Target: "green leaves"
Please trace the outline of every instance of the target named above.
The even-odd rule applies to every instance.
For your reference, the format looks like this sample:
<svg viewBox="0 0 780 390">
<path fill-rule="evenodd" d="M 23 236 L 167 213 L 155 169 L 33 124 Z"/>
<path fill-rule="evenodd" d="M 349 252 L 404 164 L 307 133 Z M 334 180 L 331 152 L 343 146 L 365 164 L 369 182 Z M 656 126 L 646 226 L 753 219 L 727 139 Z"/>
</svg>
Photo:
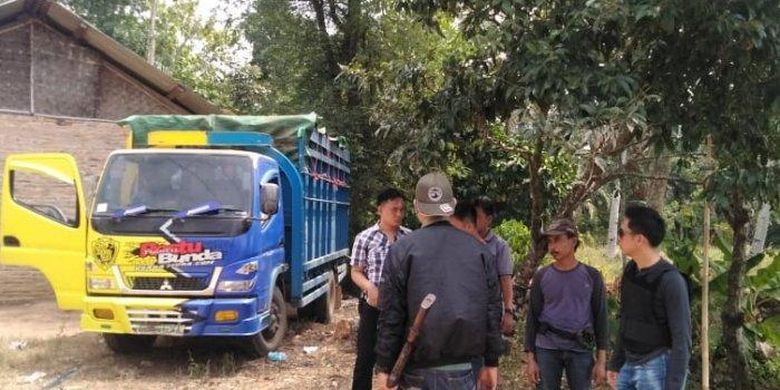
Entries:
<svg viewBox="0 0 780 390">
<path fill-rule="evenodd" d="M 653 4 L 638 4 L 634 10 L 634 21 L 636 22 L 640 21 L 645 18 L 650 19 L 654 19 L 659 17 L 660 13 L 661 7 Z"/>
<path fill-rule="evenodd" d="M 775 252 L 774 254 L 769 256 L 769 264 L 759 269 L 754 276 L 749 276 L 749 281 L 748 285 L 766 295 L 770 298 L 780 302 L 780 252 Z"/>
<path fill-rule="evenodd" d="M 507 219 L 493 229 L 494 233 L 505 240 L 508 244 L 512 252 L 513 264 L 519 264 L 524 260 L 531 246 L 531 233 L 527 226 L 518 220 L 511 219 Z"/>
<path fill-rule="evenodd" d="M 167 73 L 217 105 L 224 107 L 232 107 L 229 80 L 232 73 L 237 71 L 241 63 L 235 59 L 235 52 L 239 50 L 240 31 L 229 23 L 218 23 L 215 17 L 204 18 L 198 15 L 196 11 L 198 0 L 178 0 L 173 5 L 159 0 L 156 27 L 156 55 L 155 66 Z M 68 0 L 64 3 L 99 29 L 141 56 L 146 56 L 149 27 L 149 2 L 145 0 L 90 1 L 86 0 Z"/>
</svg>

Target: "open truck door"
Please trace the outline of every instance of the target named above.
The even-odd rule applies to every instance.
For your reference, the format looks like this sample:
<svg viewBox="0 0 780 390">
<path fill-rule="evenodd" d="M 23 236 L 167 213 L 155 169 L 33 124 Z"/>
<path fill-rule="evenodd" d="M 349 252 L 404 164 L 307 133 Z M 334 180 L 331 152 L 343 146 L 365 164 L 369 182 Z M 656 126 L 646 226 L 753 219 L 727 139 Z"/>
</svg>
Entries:
<svg viewBox="0 0 780 390">
<path fill-rule="evenodd" d="M 53 153 L 49 154 L 20 154 L 8 156 L 5 163 L 2 190 L 2 204 L 0 208 L 0 234 L 2 241 L 0 248 L 0 264 L 34 267 L 42 272 L 48 280 L 56 296 L 59 308 L 66 310 L 81 310 L 86 289 L 85 281 L 86 239 L 87 229 L 86 208 L 80 176 L 74 158 L 66 154 Z"/>
</svg>

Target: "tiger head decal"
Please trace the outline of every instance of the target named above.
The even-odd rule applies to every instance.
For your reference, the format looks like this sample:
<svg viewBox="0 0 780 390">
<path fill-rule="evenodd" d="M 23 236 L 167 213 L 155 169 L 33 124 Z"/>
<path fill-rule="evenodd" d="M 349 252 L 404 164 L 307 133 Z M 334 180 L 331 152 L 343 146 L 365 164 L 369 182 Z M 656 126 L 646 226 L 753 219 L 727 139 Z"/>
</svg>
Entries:
<svg viewBox="0 0 780 390">
<path fill-rule="evenodd" d="M 92 248 L 93 254 L 96 262 L 100 267 L 105 269 L 113 265 L 117 256 L 118 248 L 118 244 L 113 240 L 104 238 L 100 238 L 93 243 Z"/>
</svg>

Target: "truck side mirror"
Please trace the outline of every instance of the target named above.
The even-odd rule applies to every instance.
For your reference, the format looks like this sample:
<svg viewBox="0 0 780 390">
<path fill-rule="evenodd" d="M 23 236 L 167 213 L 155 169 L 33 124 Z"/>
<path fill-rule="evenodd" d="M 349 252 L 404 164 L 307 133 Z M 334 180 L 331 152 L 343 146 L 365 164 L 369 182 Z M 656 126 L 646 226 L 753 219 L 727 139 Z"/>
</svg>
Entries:
<svg viewBox="0 0 780 390">
<path fill-rule="evenodd" d="M 266 183 L 261 186 L 262 213 L 269 216 L 277 213 L 278 209 L 278 201 L 279 189 L 277 184 L 271 183 Z"/>
</svg>

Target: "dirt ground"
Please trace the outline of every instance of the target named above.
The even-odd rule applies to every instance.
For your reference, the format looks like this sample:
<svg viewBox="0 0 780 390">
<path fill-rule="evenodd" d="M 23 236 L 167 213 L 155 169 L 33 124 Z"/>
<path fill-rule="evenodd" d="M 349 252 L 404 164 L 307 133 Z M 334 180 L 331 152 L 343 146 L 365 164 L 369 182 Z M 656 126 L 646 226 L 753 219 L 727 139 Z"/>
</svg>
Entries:
<svg viewBox="0 0 780 390">
<path fill-rule="evenodd" d="M 103 389 L 112 390 L 129 388 L 152 389 L 275 389 L 283 390 L 350 389 L 355 356 L 355 343 L 357 327 L 357 299 L 344 299 L 333 323 L 325 325 L 306 320 L 291 320 L 289 330 L 280 350 L 288 355 L 285 362 L 271 362 L 265 359 L 251 359 L 239 352 L 237 346 L 220 339 L 191 340 L 176 338 L 160 338 L 152 351 L 142 354 L 125 356 L 113 354 L 105 345 L 101 335 L 79 331 L 79 313 L 59 311 L 53 300 L 19 305 L 0 305 L 0 389 Z M 499 389 L 524 389 L 528 386 L 520 377 L 519 363 L 521 351 L 513 347 L 512 352 L 502 360 Z M 315 352 L 307 354 L 303 347 L 318 347 Z"/>
<path fill-rule="evenodd" d="M 280 350 L 288 354 L 285 362 L 271 362 L 265 359 L 251 360 L 236 351 L 235 346 L 212 339 L 185 343 L 180 339 L 164 338 L 159 340 L 151 352 L 139 355 L 121 356 L 111 353 L 98 334 L 80 332 L 78 326 L 79 314 L 59 312 L 54 302 L 41 302 L 30 304 L 0 307 L 0 389 L 117 389 L 130 388 L 153 389 L 196 389 L 209 388 L 232 389 L 346 389 L 350 387 L 355 354 L 354 341 L 357 319 L 357 300 L 344 300 L 332 324 L 324 325 L 302 320 L 291 320 L 290 329 Z M 306 354 L 303 347 L 319 347 L 314 353 Z"/>
</svg>

